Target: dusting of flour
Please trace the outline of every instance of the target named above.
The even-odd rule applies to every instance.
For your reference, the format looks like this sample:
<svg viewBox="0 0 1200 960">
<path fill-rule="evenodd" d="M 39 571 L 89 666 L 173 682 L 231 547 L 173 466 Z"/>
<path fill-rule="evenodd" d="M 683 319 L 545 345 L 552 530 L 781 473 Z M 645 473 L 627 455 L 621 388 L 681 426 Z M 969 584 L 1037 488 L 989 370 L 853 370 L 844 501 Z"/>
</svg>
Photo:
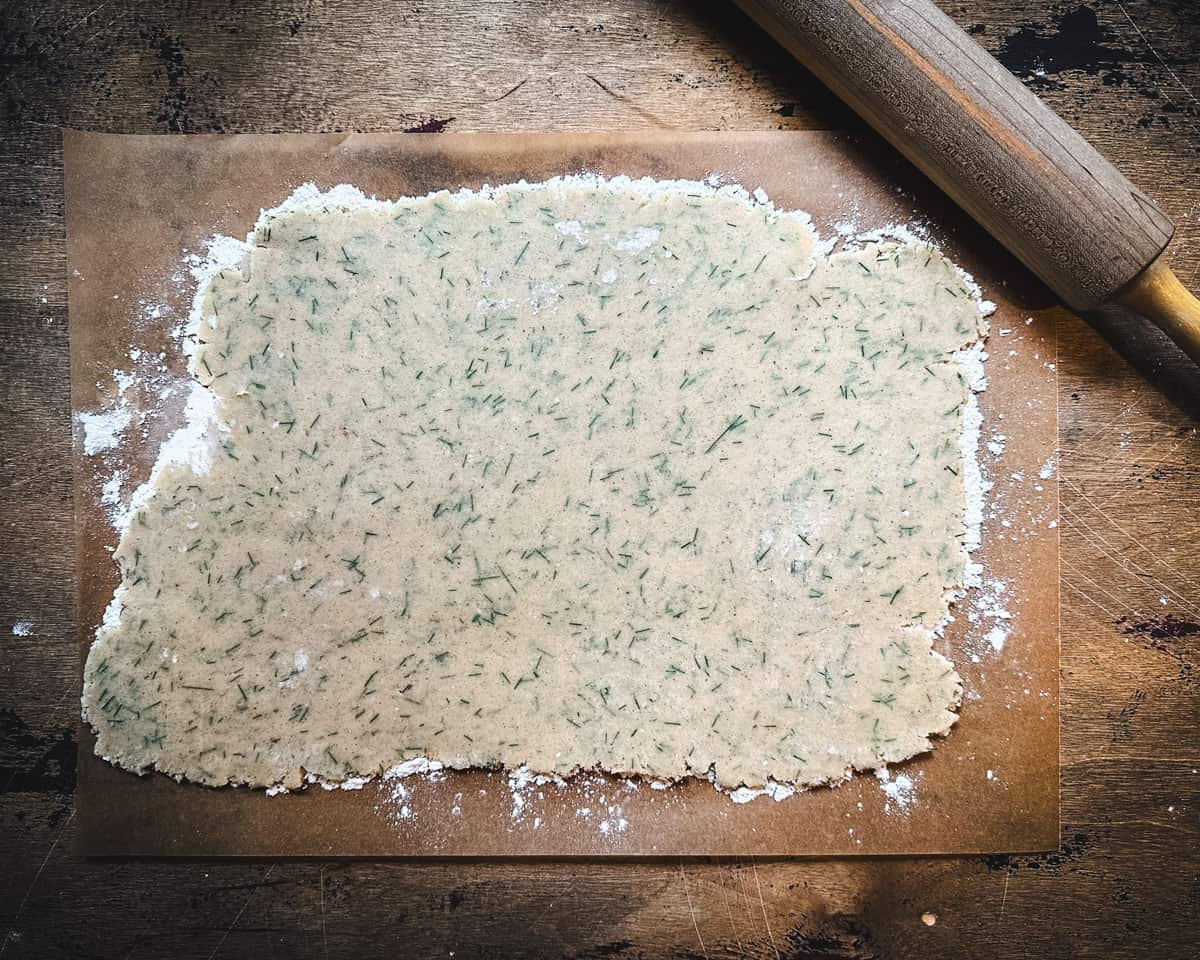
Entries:
<svg viewBox="0 0 1200 960">
<path fill-rule="evenodd" d="M 124 530 L 134 512 L 150 494 L 159 471 L 169 465 L 186 463 L 200 475 L 208 471 L 213 451 L 228 426 L 216 420 L 216 395 L 193 381 L 181 384 L 136 350 L 130 351 L 131 369 L 112 371 L 112 403 L 105 409 L 75 414 L 83 453 L 98 460 L 98 495 L 118 533 Z M 1002 654 L 1008 633 L 1007 583 L 985 577 L 982 568 L 968 557 L 978 546 L 992 484 L 980 459 L 982 416 L 973 395 L 965 406 L 961 444 L 965 468 L 967 573 L 965 588 L 949 598 L 958 601 L 966 593 L 970 659 Z M 530 812 L 551 791 L 560 793 L 569 787 L 583 791 L 586 800 L 578 805 L 575 816 L 594 823 L 599 835 L 619 835 L 629 828 L 622 796 L 639 789 L 639 782 L 583 773 L 568 781 L 521 768 L 508 772 L 501 782 L 511 797 L 511 821 L 539 829 L 544 821 Z M 150 324 L 175 320 L 174 333 L 186 358 L 194 353 L 201 315 L 201 291 L 220 271 L 238 266 L 250 252 L 254 231 L 244 240 L 218 235 L 207 241 L 204 254 L 188 254 L 174 283 L 189 286 L 197 293 L 186 317 L 176 317 L 162 304 L 141 304 L 139 319 Z M 804 213 L 776 211 L 760 187 L 751 195 L 735 184 L 723 184 L 718 176 L 702 182 L 637 180 L 618 176 L 610 184 L 651 195 L 666 191 L 702 192 L 737 198 L 748 205 L 763 204 L 778 216 L 793 216 L 810 226 L 816 254 L 826 253 L 839 243 L 851 248 L 873 241 L 930 242 L 907 225 L 893 225 L 862 233 L 850 222 L 837 225 L 835 237 L 821 241 Z M 139 416 L 132 398 L 140 389 L 162 400 L 186 390 L 182 425 L 162 444 L 150 478 L 133 489 L 120 450 L 137 439 L 133 427 Z M 377 810 L 397 825 L 416 816 L 413 798 L 420 782 L 441 780 L 446 775 L 439 762 L 417 757 L 377 775 L 321 785 L 327 789 L 362 789 L 374 778 L 381 798 Z M 301 186 L 277 208 L 262 211 L 255 229 L 290 211 L 325 206 L 364 208 L 381 203 L 345 183 L 323 193 L 312 183 Z M 882 768 L 875 772 L 889 812 L 906 813 L 914 803 L 918 779 Z M 955 355 L 967 381 L 975 393 L 987 388 L 982 368 L 987 356 L 981 341 Z M 745 804 L 765 795 L 780 802 L 797 792 L 792 786 L 771 781 L 762 789 L 723 789 L 735 804 Z M 615 247 L 638 253 L 658 241 L 659 230 L 642 226 L 618 238 Z M 555 223 L 555 231 L 583 246 L 592 241 L 578 220 Z M 1006 437 L 995 429 L 985 443 L 993 461 L 1004 457 Z M 578 176 L 524 186 L 534 190 L 567 181 L 583 186 L 600 184 L 598 177 Z M 994 310 L 968 275 L 960 273 L 986 316 Z M 119 590 L 106 611 L 105 623 L 115 623 L 122 602 Z M 1052 457 L 1037 474 L 1042 481 L 1052 476 L 1056 464 Z M 667 782 L 640 781 L 654 791 L 667 790 Z M 461 813 L 462 795 L 457 794 L 452 813 Z M 267 790 L 270 796 L 288 792 L 281 785 Z M 939 633 L 953 616 L 952 611 L 937 628 Z"/>
</svg>

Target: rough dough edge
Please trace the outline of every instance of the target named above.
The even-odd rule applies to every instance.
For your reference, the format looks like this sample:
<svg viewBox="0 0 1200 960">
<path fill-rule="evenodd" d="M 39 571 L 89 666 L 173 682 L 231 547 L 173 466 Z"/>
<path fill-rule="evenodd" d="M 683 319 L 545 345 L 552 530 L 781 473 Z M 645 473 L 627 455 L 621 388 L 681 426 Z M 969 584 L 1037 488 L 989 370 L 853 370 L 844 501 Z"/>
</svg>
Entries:
<svg viewBox="0 0 1200 960">
<path fill-rule="evenodd" d="M 462 200 L 496 197 L 510 191 L 536 191 L 563 188 L 622 190 L 651 197 L 672 193 L 704 195 L 734 200 L 752 209 L 764 209 L 770 222 L 785 216 L 797 220 L 810 233 L 811 259 L 858 251 L 868 246 L 924 246 L 946 259 L 970 291 L 980 313 L 980 334 L 951 355 L 962 369 L 968 389 L 960 438 L 965 496 L 962 585 L 944 587 L 944 615 L 928 633 L 930 641 L 942 636 L 946 626 L 953 621 L 957 602 L 981 582 L 982 567 L 970 557 L 980 545 L 983 503 L 989 485 L 984 482 L 977 454 L 983 418 L 975 396 L 988 386 L 983 368 L 989 317 L 996 305 L 984 298 L 976 280 L 942 252 L 937 244 L 904 225 L 895 224 L 865 232 L 822 239 L 806 211 L 778 209 L 760 186 L 751 191 L 714 173 L 704 180 L 610 177 L 587 173 L 563 175 L 532 183 L 522 179 L 512 183 L 431 192 L 423 196 L 381 200 L 346 182 L 322 191 L 312 181 L 300 185 L 276 207 L 262 209 L 243 242 L 220 234 L 208 240 L 208 257 L 194 255 L 184 258 L 196 286 L 186 323 L 175 331 L 185 355 L 192 386 L 185 405 L 184 424 L 161 445 L 148 479 L 134 491 L 129 506 L 114 525 L 122 538 L 139 509 L 148 501 L 164 468 L 185 463 L 206 473 L 217 433 L 229 430 L 217 417 L 218 397 L 196 379 L 197 338 L 212 280 L 225 271 L 249 273 L 256 232 L 279 218 L 295 212 L 372 209 L 386 213 L 411 202 L 435 198 Z M 850 780 L 855 772 L 886 770 L 888 763 L 906 761 L 933 751 L 935 738 L 945 738 L 959 718 L 964 687 L 956 669 L 957 685 L 941 726 L 925 732 L 923 749 L 894 758 L 886 757 L 875 767 L 846 766 L 841 777 L 779 782 L 769 778 L 762 787 L 721 785 L 711 766 L 669 780 L 627 771 L 580 767 L 564 775 L 529 770 L 526 765 L 508 769 L 509 784 L 529 778 L 561 784 L 576 776 L 602 774 L 624 780 L 641 780 L 658 789 L 691 778 L 704 779 L 739 804 L 766 794 L 777 801 L 817 786 L 835 787 Z M 393 766 L 337 781 L 321 779 L 300 768 L 275 783 L 259 784 L 237 779 L 209 786 L 265 788 L 269 796 L 317 783 L 325 789 L 360 789 L 367 783 L 451 769 L 483 769 L 419 756 Z M 94 634 L 93 646 L 120 623 L 125 586 L 119 583 Z M 98 738 L 95 751 L 107 762 L 139 776 L 158 771 L 181 783 L 184 775 L 160 770 L 154 762 L 137 767 L 100 753 Z M 929 654 L 955 670 L 953 662 L 933 648 Z M 81 692 L 81 717 L 95 730 Z"/>
</svg>

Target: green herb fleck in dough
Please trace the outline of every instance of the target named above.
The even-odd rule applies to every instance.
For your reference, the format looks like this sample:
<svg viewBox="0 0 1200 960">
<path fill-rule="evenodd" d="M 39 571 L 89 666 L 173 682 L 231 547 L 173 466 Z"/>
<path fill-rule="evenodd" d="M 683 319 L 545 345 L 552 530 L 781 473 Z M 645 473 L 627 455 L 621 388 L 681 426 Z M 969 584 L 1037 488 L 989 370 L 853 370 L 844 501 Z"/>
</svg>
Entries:
<svg viewBox="0 0 1200 960">
<path fill-rule="evenodd" d="M 977 301 L 950 263 L 923 245 L 872 244 L 830 257 L 814 256 L 807 221 L 730 193 L 573 180 L 347 207 L 313 204 L 267 217 L 241 270 L 220 273 L 207 290 L 193 375 L 219 398 L 217 452 L 206 472 L 182 464 L 163 468 L 117 547 L 119 614 L 100 629 L 87 661 L 83 704 L 101 755 L 130 770 L 152 769 L 207 784 L 298 785 L 306 772 L 333 781 L 377 772 L 418 754 L 458 767 L 501 765 L 564 773 L 585 767 L 668 778 L 710 772 L 721 785 L 816 784 L 922 752 L 954 723 L 961 684 L 949 661 L 932 649 L 933 630 L 965 576 L 962 420 L 971 395 L 952 355 L 985 331 Z"/>
</svg>

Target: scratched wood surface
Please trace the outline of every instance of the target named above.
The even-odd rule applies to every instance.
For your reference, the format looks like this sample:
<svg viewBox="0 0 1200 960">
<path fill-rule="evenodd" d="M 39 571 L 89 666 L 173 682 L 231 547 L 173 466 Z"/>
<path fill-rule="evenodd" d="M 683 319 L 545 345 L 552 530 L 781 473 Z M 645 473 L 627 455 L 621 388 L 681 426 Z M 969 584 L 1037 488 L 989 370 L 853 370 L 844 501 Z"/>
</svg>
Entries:
<svg viewBox="0 0 1200 960">
<path fill-rule="evenodd" d="M 309 0 L 141 4 L 92 1 L 0 5 L 0 515 L 5 541 L 0 553 L 0 955 L 15 957 L 425 956 L 568 957 L 1195 957 L 1200 934 L 1200 454 L 1197 374 L 1157 335 L 1113 313 L 1085 322 L 1065 315 L 1060 325 L 1060 464 L 1062 507 L 1062 847 L 1045 856 L 836 861 L 285 863 L 87 862 L 74 855 L 75 720 L 77 704 L 60 125 L 127 132 L 436 129 L 455 130 L 858 127 L 850 114 L 728 5 L 626 0 L 412 4 Z M 1014 0 L 955 0 L 942 6 L 1120 166 L 1180 224 L 1172 260 L 1186 283 L 1200 288 L 1200 29 L 1192 0 L 1072 0 L 1033 5 Z"/>
</svg>

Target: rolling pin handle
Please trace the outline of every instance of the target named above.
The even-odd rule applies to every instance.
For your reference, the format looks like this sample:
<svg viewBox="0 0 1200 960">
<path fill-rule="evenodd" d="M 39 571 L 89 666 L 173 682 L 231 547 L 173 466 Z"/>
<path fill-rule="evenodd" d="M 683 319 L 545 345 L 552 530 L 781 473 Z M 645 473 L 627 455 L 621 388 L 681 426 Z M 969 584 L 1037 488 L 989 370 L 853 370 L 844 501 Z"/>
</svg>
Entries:
<svg viewBox="0 0 1200 960">
<path fill-rule="evenodd" d="M 1200 300 L 1190 293 L 1161 257 L 1135 278 L 1117 298 L 1118 302 L 1155 323 L 1196 363 L 1200 365 Z"/>
</svg>

